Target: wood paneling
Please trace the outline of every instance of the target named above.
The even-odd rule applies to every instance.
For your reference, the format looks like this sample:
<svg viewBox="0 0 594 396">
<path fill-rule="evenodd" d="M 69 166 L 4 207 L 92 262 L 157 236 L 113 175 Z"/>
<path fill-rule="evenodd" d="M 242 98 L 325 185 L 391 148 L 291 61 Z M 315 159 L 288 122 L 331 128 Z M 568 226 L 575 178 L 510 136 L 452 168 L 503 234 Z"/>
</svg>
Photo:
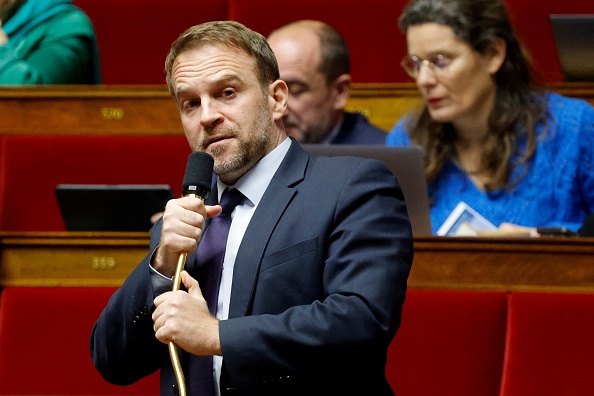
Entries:
<svg viewBox="0 0 594 396">
<path fill-rule="evenodd" d="M 463 289 L 512 291 L 529 290 L 579 292 L 594 292 L 594 238 L 474 238 L 452 237 L 416 237 L 414 262 L 409 280 L 409 287 L 419 289 Z M 126 233 L 68 232 L 48 233 L 35 232 L 15 233 L 2 232 L 0 236 L 0 286 L 119 286 L 148 252 L 148 233 Z"/>
<path fill-rule="evenodd" d="M 165 86 L 152 85 L 134 86 L 48 86 L 13 88 L 0 88 L 0 134 L 37 134 L 41 133 L 82 134 L 142 134 L 155 135 L 183 134 L 180 116 L 174 101 L 169 94 Z"/>
<path fill-rule="evenodd" d="M 0 87 L 0 134 L 31 134 L 36 133 L 89 134 L 183 134 L 179 113 L 172 98 L 164 85 L 104 85 L 100 86 L 56 86 Z M 361 112 L 369 117 L 371 122 L 384 130 L 389 131 L 399 118 L 418 104 L 420 99 L 416 86 L 411 84 L 355 84 L 352 88 L 351 97 L 347 105 L 347 109 Z M 594 83 L 563 83 L 549 86 L 552 90 L 565 95 L 584 99 L 594 104 Z"/>
</svg>

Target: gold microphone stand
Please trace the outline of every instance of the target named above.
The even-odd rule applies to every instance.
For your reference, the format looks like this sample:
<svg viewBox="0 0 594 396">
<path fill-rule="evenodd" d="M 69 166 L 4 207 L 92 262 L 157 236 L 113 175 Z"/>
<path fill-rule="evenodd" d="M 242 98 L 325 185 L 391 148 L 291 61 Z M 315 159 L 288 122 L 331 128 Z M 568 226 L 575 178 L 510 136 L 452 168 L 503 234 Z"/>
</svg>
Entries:
<svg viewBox="0 0 594 396">
<path fill-rule="evenodd" d="M 185 380 L 178 353 L 177 347 L 173 341 L 170 341 L 168 345 L 170 357 L 175 375 L 178 385 L 179 391 L 178 396 L 187 396 Z M 181 284 L 181 273 L 184 269 L 187 257 L 187 252 L 180 253 L 173 281 L 172 291 L 176 291 L 180 290 Z M 204 199 L 200 195 L 194 194 L 188 194 L 188 196 Z"/>
<path fill-rule="evenodd" d="M 204 201 L 204 199 L 210 191 L 210 184 L 212 177 L 214 158 L 205 152 L 195 151 L 188 156 L 188 160 L 182 188 L 184 196 L 189 197 L 198 198 Z M 184 375 L 181 366 L 178 353 L 178 349 L 174 342 L 170 341 L 168 345 L 174 373 L 179 387 L 179 396 L 187 396 L 186 387 Z M 180 290 L 181 284 L 181 274 L 185 267 L 187 256 L 187 252 L 182 252 L 179 257 L 173 281 L 172 291 L 176 291 Z"/>
<path fill-rule="evenodd" d="M 168 345 L 169 347 L 169 352 L 172 363 L 175 376 L 178 384 L 179 392 L 179 396 L 186 396 L 186 389 L 185 380 L 183 372 L 179 358 L 177 347 L 173 341 L 170 341 Z M 173 291 L 179 291 L 181 284 L 181 280 L 180 275 L 184 268 L 187 257 L 187 253 L 183 252 L 179 257 L 176 270 L 173 281 Z"/>
</svg>

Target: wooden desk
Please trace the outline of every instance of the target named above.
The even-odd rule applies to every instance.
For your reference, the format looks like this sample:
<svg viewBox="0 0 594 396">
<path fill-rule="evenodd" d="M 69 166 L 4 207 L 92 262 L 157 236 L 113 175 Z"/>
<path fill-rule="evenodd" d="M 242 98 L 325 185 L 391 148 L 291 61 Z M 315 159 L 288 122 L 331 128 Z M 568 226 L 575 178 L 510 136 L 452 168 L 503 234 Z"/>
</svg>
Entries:
<svg viewBox="0 0 594 396">
<path fill-rule="evenodd" d="M 537 239 L 509 238 L 416 237 L 415 242 L 415 256 L 409 283 L 410 288 L 501 290 L 509 291 L 538 290 L 577 292 L 581 291 L 594 292 L 594 238 L 543 238 Z M 148 252 L 148 233 L 5 233 L 0 233 L 0 286 L 118 286 Z"/>
<path fill-rule="evenodd" d="M 0 87 L 0 134 L 127 134 L 139 133 L 153 135 L 183 134 L 180 116 L 175 104 L 164 85 L 122 86 L 112 85 L 47 85 L 49 86 Z"/>
<path fill-rule="evenodd" d="M 156 135 L 183 134 L 179 113 L 165 85 L 55 85 L 48 86 L 0 87 L 0 134 L 42 134 L 46 133 L 77 134 L 141 134 Z M 365 114 L 373 124 L 387 131 L 391 129 L 399 118 L 418 104 L 420 99 L 416 86 L 412 83 L 405 84 L 354 84 L 351 91 L 351 96 L 347 104 L 347 109 Z M 550 89 L 565 95 L 584 99 L 594 104 L 594 83 L 565 83 L 550 85 Z"/>
<path fill-rule="evenodd" d="M 94 232 L 0 232 L 0 286 L 119 286 L 126 277 L 148 252 L 149 242 L 148 233 L 112 232 L 108 233 Z"/>
</svg>

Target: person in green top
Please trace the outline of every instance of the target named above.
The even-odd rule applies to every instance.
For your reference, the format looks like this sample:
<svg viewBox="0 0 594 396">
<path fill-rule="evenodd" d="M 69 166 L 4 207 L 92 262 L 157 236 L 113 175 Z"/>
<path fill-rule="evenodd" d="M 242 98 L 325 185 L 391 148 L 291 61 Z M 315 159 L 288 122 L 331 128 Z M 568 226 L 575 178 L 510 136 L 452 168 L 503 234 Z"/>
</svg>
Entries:
<svg viewBox="0 0 594 396">
<path fill-rule="evenodd" d="M 72 4 L 72 0 L 0 0 L 0 85 L 70 84 L 101 84 L 101 76 L 98 51 L 95 34 L 91 21 L 83 11 Z"/>
</svg>

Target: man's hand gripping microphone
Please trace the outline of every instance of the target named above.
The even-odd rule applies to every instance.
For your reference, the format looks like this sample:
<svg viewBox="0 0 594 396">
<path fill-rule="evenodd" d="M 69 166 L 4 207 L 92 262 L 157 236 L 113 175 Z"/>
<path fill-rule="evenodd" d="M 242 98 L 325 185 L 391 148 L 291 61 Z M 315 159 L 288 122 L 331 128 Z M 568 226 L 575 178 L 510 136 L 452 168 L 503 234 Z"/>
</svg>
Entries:
<svg viewBox="0 0 594 396">
<path fill-rule="evenodd" d="M 182 191 L 184 196 L 195 197 L 204 200 L 210 192 L 213 172 L 214 160 L 209 154 L 202 152 L 192 152 L 189 156 L 182 186 Z M 186 396 L 186 391 L 185 381 L 184 377 L 175 343 L 172 340 L 169 344 L 169 352 L 179 389 L 179 396 Z M 173 291 L 179 290 L 181 286 L 181 273 L 184 269 L 187 257 L 187 252 L 180 253 L 173 281 Z"/>
</svg>

